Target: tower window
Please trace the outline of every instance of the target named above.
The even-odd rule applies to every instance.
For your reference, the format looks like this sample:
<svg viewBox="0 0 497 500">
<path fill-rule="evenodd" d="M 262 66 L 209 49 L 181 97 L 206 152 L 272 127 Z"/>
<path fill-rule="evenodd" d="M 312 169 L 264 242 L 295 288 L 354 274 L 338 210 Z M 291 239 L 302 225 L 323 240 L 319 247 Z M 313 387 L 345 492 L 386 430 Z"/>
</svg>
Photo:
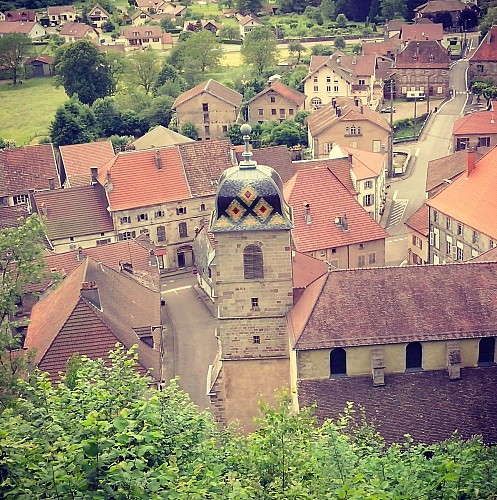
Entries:
<svg viewBox="0 0 497 500">
<path fill-rule="evenodd" d="M 243 256 L 244 264 L 244 279 L 261 279 L 264 277 L 263 266 L 263 256 L 261 248 L 256 245 L 248 245 L 244 250 Z"/>
<path fill-rule="evenodd" d="M 491 337 L 486 338 L 482 338 L 479 343 L 479 350 L 478 365 L 492 365 L 495 360 L 495 338 Z"/>
<path fill-rule="evenodd" d="M 422 348 L 421 343 L 417 342 L 412 342 L 407 345 L 406 350 L 406 370 L 418 370 L 422 369 Z"/>
<path fill-rule="evenodd" d="M 347 371 L 346 368 L 346 351 L 342 348 L 336 348 L 331 351 L 330 356 L 330 376 L 342 375 L 346 375 Z"/>
</svg>

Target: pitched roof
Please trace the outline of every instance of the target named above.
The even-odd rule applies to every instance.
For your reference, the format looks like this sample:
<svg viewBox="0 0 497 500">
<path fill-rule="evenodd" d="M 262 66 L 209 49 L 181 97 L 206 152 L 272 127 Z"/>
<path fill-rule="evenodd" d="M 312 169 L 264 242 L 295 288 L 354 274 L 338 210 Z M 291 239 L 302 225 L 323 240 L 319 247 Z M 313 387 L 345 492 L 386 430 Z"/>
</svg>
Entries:
<svg viewBox="0 0 497 500">
<path fill-rule="evenodd" d="M 371 376 L 336 378 L 321 380 L 303 380 L 298 382 L 298 399 L 301 407 L 317 404 L 316 415 L 320 422 L 328 418 L 337 420 L 350 401 L 365 408 L 366 419 L 373 423 L 388 444 L 405 442 L 405 434 L 410 434 L 415 443 L 433 444 L 450 438 L 455 431 L 463 439 L 469 439 L 476 435 L 482 435 L 484 442 L 488 444 L 497 444 L 497 399 L 491 387 L 495 387 L 497 383 L 497 368 L 462 368 L 461 379 L 457 381 L 450 381 L 446 370 L 389 374 L 385 375 L 385 386 L 373 388 Z"/>
<path fill-rule="evenodd" d="M 400 34 L 400 38 L 405 41 L 408 40 L 430 40 L 441 41 L 443 38 L 443 25 L 440 23 L 432 23 L 430 24 L 422 24 L 406 25 L 402 26 Z"/>
<path fill-rule="evenodd" d="M 466 170 L 468 159 L 468 150 L 461 150 L 444 157 L 429 161 L 428 165 L 426 183 L 426 192 L 429 193 L 436 188 L 447 183 L 444 181 L 448 180 L 452 181 L 453 179 Z M 476 152 L 478 159 L 482 156 L 479 152 Z"/>
<path fill-rule="evenodd" d="M 404 224 L 418 232 L 428 238 L 429 232 L 429 210 L 427 205 L 423 204 L 420 208 L 409 217 L 404 223 Z"/>
<path fill-rule="evenodd" d="M 250 22 L 252 21 L 258 23 L 258 24 L 262 24 L 262 23 L 257 17 L 249 15 L 248 15 L 241 17 L 239 20 L 240 25 L 244 26 Z"/>
<path fill-rule="evenodd" d="M 309 68 L 311 73 L 312 72 L 316 69 L 321 66 L 329 59 L 329 55 L 311 55 L 310 64 Z"/>
<path fill-rule="evenodd" d="M 449 69 L 450 63 L 450 57 L 446 49 L 437 41 L 428 40 L 424 41 L 409 41 L 403 49 L 397 54 L 395 66 L 398 69 Z"/>
<path fill-rule="evenodd" d="M 300 252 L 307 252 L 383 239 L 389 236 L 359 204 L 348 190 L 328 168 L 321 167 L 298 171 L 293 178 L 285 184 L 284 189 L 285 200 L 293 209 L 294 227 L 292 231 L 292 237 L 296 250 Z M 348 230 L 346 231 L 336 225 L 334 221 L 337 214 L 346 214 L 348 222 Z M 305 203 L 310 204 L 310 211 L 311 223 L 307 223 L 305 217 Z"/>
<path fill-rule="evenodd" d="M 497 262 L 497 247 L 495 247 L 487 251 L 472 259 L 471 260 L 471 261 L 482 262 Z"/>
<path fill-rule="evenodd" d="M 323 261 L 299 252 L 294 252 L 292 258 L 292 270 L 293 288 L 302 289 L 307 287 L 319 278 L 327 273 L 329 267 L 327 263 Z"/>
<path fill-rule="evenodd" d="M 497 183 L 497 171 L 495 167 L 497 160 L 497 147 L 495 147 L 475 163 L 475 167 L 469 176 L 462 174 L 443 190 L 427 201 L 429 206 L 482 233 L 493 239 L 497 240 L 497 202 L 495 194 L 495 187 Z"/>
<path fill-rule="evenodd" d="M 308 288 L 287 317 L 295 347 L 299 350 L 368 345 L 375 345 L 451 339 L 476 338 L 495 335 L 495 326 L 497 322 L 497 263 L 482 263 L 468 262 L 463 264 L 454 264 L 342 270 L 337 270 L 328 274 L 321 288 L 313 291 Z M 304 300 L 310 290 L 310 299 Z"/>
<path fill-rule="evenodd" d="M 0 229 L 19 226 L 19 219 L 23 219 L 29 217 L 28 207 L 24 204 L 13 206 L 4 205 L 0 205 Z"/>
<path fill-rule="evenodd" d="M 34 198 L 38 213 L 43 216 L 47 234 L 50 240 L 79 236 L 92 235 L 103 232 L 114 231 L 112 219 L 107 209 L 107 201 L 105 197 L 105 190 L 98 184 L 74 188 L 34 192 Z"/>
<path fill-rule="evenodd" d="M 208 79 L 210 80 L 203 82 L 189 90 L 179 95 L 172 106 L 173 110 L 190 99 L 205 92 L 222 100 L 235 107 L 240 107 L 243 97 L 242 95 L 212 79 Z"/>
<path fill-rule="evenodd" d="M 150 8 L 154 8 L 160 3 L 162 3 L 162 0 L 135 0 L 136 5 L 141 9 L 147 8 L 152 7 Z"/>
<path fill-rule="evenodd" d="M 413 9 L 415 13 L 418 12 L 424 14 L 440 12 L 447 11 L 451 12 L 454 11 L 461 11 L 467 8 L 468 6 L 467 4 L 459 0 L 429 0 L 429 1 Z"/>
<path fill-rule="evenodd" d="M 270 86 L 260 92 L 249 100 L 248 103 L 249 104 L 256 99 L 266 94 L 271 91 L 273 91 L 290 101 L 300 106 L 305 102 L 306 95 L 280 82 L 273 82 Z"/>
<path fill-rule="evenodd" d="M 316 58 L 314 64 L 311 57 L 311 64 L 312 68 L 309 74 L 305 76 L 303 80 L 304 82 L 311 77 L 323 67 L 327 67 L 332 70 L 338 74 L 345 80 L 350 83 L 353 81 L 353 70 L 345 65 L 345 61 L 348 61 L 347 56 L 343 53 L 339 51 L 335 51 L 331 56 L 321 59 Z M 318 61 L 322 61 L 321 64 L 318 65 Z"/>
<path fill-rule="evenodd" d="M 31 22 L 36 21 L 36 10 L 20 9 L 16 10 L 12 10 L 4 11 L 5 18 L 8 19 L 8 22 Z"/>
<path fill-rule="evenodd" d="M 88 25 L 83 23 L 73 22 L 68 23 L 64 24 L 59 34 L 62 36 L 70 36 L 74 38 L 83 38 L 91 31 L 96 31 L 92 27 Z"/>
<path fill-rule="evenodd" d="M 162 147 L 191 142 L 196 142 L 191 139 L 163 126 L 159 125 L 150 130 L 145 134 L 137 139 L 132 143 L 136 150 L 141 150 L 159 147 Z"/>
<path fill-rule="evenodd" d="M 76 13 L 76 8 L 72 5 L 68 5 L 66 6 L 48 6 L 47 9 L 47 13 L 49 16 L 54 15 L 58 15 L 68 13 Z"/>
<path fill-rule="evenodd" d="M 485 62 L 483 61 L 493 62 L 497 61 L 497 25 L 493 25 L 482 40 L 478 47 L 474 52 L 469 58 L 469 62 Z"/>
<path fill-rule="evenodd" d="M 487 134 L 497 134 L 497 110 L 495 111 L 478 111 L 462 117 L 455 121 L 453 125 L 453 135 L 464 135 Z"/>
<path fill-rule="evenodd" d="M 25 64 L 29 64 L 35 62 L 41 62 L 47 64 L 53 64 L 55 60 L 54 58 L 48 55 L 43 54 L 39 54 L 39 55 L 32 57 L 27 58 L 25 62 Z"/>
<path fill-rule="evenodd" d="M 121 28 L 121 35 L 128 40 L 154 37 L 157 38 L 161 38 L 163 31 L 160 26 L 145 25 L 141 26 L 130 26 Z"/>
<path fill-rule="evenodd" d="M 350 68 L 354 76 L 372 76 L 375 72 L 376 60 L 377 54 L 363 54 L 361 55 L 350 55 L 352 56 L 345 55 L 341 57 L 341 61 L 343 66 Z"/>
<path fill-rule="evenodd" d="M 120 342 L 127 348 L 138 344 L 138 360 L 143 369 L 153 369 L 154 378 L 160 378 L 160 359 L 158 349 L 151 348 L 139 339 L 137 331 L 160 324 L 159 299 L 158 294 L 147 289 L 126 276 L 88 258 L 54 291 L 37 303 L 33 309 L 24 347 L 36 350 L 35 362 L 42 370 L 47 371 L 55 378 L 57 373 L 65 370 L 67 361 L 72 354 L 77 353 L 94 358 L 107 358 L 109 350 L 114 349 L 116 342 Z M 90 300 L 82 296 L 82 283 L 97 285 L 100 304 L 100 309 Z"/>
<path fill-rule="evenodd" d="M 37 190 L 46 189 L 50 187 L 48 179 L 54 179 L 55 187 L 61 187 L 52 144 L 44 144 L 42 145 L 32 145 L 15 148 L 0 150 L 0 197 L 6 196 L 10 196 L 23 193 L 27 194 L 29 189 L 33 189 Z"/>
<path fill-rule="evenodd" d="M 108 192 L 111 211 L 123 210 L 189 199 L 191 195 L 184 171 L 178 146 L 171 147 L 119 153 L 99 171 L 99 182 L 109 188 L 111 183 L 112 187 Z M 107 178 L 110 173 L 110 185 Z"/>
<path fill-rule="evenodd" d="M 354 104 L 354 100 L 343 97 L 337 97 L 335 101 L 336 103 L 336 108 L 340 108 L 341 113 L 338 117 L 332 101 L 319 109 L 307 118 L 308 127 L 312 135 L 316 136 L 336 123 L 343 121 L 353 121 L 357 122 L 364 121 L 368 121 L 389 132 L 390 128 L 385 118 L 379 113 L 374 111 L 367 106 L 358 107 Z"/>
<path fill-rule="evenodd" d="M 91 180 L 90 167 L 96 167 L 100 168 L 106 163 L 114 157 L 115 153 L 111 141 L 100 141 L 91 143 L 60 146 L 59 148 L 67 179 L 71 187 L 76 187 L 90 184 Z"/>
<path fill-rule="evenodd" d="M 110 16 L 110 13 L 99 4 L 97 3 L 89 10 L 88 15 L 88 16 L 92 16 L 95 11 L 98 10 L 105 14 L 105 15 Z M 102 14 L 95 14 L 99 16 Z"/>
<path fill-rule="evenodd" d="M 9 34 L 14 33 L 29 34 L 34 27 L 39 23 L 36 22 L 26 22 L 22 21 L 16 22 L 4 21 L 0 21 L 0 34 Z"/>
<path fill-rule="evenodd" d="M 330 158 L 347 158 L 350 154 L 352 161 L 351 168 L 357 180 L 369 179 L 373 177 L 378 177 L 383 171 L 385 162 L 386 154 L 367 151 L 336 144 L 330 153 Z"/>
</svg>

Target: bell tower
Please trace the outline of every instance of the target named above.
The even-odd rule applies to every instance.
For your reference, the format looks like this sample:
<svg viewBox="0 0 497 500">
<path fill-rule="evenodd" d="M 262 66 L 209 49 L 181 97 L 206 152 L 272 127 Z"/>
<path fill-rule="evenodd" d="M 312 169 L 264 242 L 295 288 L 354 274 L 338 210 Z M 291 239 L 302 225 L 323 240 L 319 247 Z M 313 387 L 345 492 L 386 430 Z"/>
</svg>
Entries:
<svg viewBox="0 0 497 500">
<path fill-rule="evenodd" d="M 249 148 L 250 125 L 244 124 L 241 128 L 245 143 L 243 158 L 239 165 L 226 170 L 220 180 L 210 227 L 215 246 L 215 272 L 212 278 L 217 297 L 215 301 L 218 321 L 217 334 L 219 341 L 218 366 L 211 392 L 214 413 L 224 422 L 239 420 L 247 432 L 254 429 L 253 417 L 258 414 L 258 400 L 272 401 L 276 390 L 289 385 L 290 370 L 289 361 L 289 342 L 287 330 L 286 315 L 293 303 L 292 266 L 290 231 L 292 227 L 290 209 L 283 199 L 282 181 L 275 171 L 252 160 Z"/>
</svg>

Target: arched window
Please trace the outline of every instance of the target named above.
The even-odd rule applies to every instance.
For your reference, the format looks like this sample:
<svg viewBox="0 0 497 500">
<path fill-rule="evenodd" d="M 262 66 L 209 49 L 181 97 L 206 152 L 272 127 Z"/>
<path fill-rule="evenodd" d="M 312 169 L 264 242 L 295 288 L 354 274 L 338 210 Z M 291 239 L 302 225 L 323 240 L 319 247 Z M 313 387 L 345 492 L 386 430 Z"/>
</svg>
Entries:
<svg viewBox="0 0 497 500">
<path fill-rule="evenodd" d="M 320 106 L 322 105 L 322 101 L 321 98 L 317 97 L 315 97 L 311 99 L 311 105 L 314 106 Z"/>
<path fill-rule="evenodd" d="M 413 370 L 422 369 L 422 348 L 421 343 L 417 342 L 412 342 L 407 345 L 406 350 L 406 370 Z"/>
<path fill-rule="evenodd" d="M 262 251 L 260 247 L 256 245 L 248 245 L 244 250 L 243 254 L 244 266 L 244 279 L 261 279 L 264 277 L 263 264 L 263 256 Z"/>
<path fill-rule="evenodd" d="M 495 359 L 495 338 L 491 337 L 486 338 L 482 338 L 479 343 L 479 350 L 478 365 L 489 365 L 494 363 Z"/>
<path fill-rule="evenodd" d="M 346 375 L 347 371 L 346 368 L 346 351 L 342 348 L 336 348 L 331 351 L 330 356 L 330 376 L 342 375 Z"/>
</svg>

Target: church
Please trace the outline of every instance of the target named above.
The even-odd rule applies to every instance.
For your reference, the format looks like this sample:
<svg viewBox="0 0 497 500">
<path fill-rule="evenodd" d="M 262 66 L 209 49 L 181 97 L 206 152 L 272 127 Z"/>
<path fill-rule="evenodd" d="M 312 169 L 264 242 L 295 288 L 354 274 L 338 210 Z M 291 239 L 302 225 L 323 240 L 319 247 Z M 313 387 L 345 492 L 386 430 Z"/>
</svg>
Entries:
<svg viewBox="0 0 497 500">
<path fill-rule="evenodd" d="M 246 432 L 255 431 L 259 400 L 272 402 L 277 391 L 284 387 L 291 389 L 296 409 L 315 404 L 318 420 L 337 419 L 349 402 L 364 410 L 368 421 L 373 423 L 388 443 L 404 441 L 404 434 L 410 434 L 416 442 L 430 443 L 446 439 L 455 433 L 465 439 L 479 433 L 486 443 L 497 443 L 497 374 L 495 338 L 497 334 L 497 253 L 462 264 L 330 270 L 326 263 L 294 251 L 291 235 L 295 213 L 284 199 L 282 182 L 275 170 L 254 161 L 249 150 L 250 126 L 244 124 L 241 129 L 246 146 L 242 162 L 224 172 L 219 180 L 214 209 L 209 224 L 199 230 L 194 245 L 198 283 L 216 310 L 218 351 L 207 374 L 207 389 L 213 413 L 221 426 L 237 420 Z"/>
</svg>

